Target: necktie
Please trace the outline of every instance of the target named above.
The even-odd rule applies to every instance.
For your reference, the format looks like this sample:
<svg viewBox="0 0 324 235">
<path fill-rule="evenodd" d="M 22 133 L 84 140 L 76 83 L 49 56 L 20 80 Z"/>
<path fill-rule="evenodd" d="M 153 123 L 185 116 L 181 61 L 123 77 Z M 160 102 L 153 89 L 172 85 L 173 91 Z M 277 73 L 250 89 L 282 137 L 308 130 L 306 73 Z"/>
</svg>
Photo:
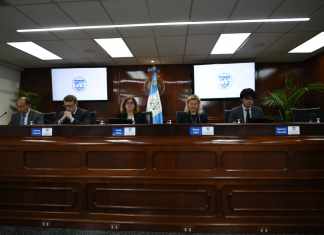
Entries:
<svg viewBox="0 0 324 235">
<path fill-rule="evenodd" d="M 25 121 L 26 113 L 21 113 L 20 118 L 19 126 L 20 124 L 20 126 L 24 126 L 25 125 Z"/>
<path fill-rule="evenodd" d="M 245 109 L 246 113 L 246 123 L 250 122 L 251 118 L 249 109 Z"/>
</svg>

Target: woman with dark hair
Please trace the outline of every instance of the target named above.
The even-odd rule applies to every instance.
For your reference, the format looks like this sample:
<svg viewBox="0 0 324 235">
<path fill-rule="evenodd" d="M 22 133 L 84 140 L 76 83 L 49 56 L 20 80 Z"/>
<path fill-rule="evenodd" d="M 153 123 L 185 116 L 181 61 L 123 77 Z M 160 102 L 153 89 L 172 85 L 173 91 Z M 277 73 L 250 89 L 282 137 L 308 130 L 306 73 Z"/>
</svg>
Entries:
<svg viewBox="0 0 324 235">
<path fill-rule="evenodd" d="M 126 123 L 138 124 L 142 124 L 146 123 L 145 115 L 143 113 L 139 112 L 139 108 L 136 100 L 133 96 L 129 96 L 125 98 L 121 104 L 120 109 L 120 119 Z"/>
<path fill-rule="evenodd" d="M 207 123 L 208 121 L 208 117 L 206 113 L 203 113 L 201 108 L 200 101 L 199 97 L 196 95 L 191 95 L 187 98 L 186 103 L 186 105 L 184 111 L 185 112 L 177 112 L 176 119 L 177 123 Z"/>
</svg>

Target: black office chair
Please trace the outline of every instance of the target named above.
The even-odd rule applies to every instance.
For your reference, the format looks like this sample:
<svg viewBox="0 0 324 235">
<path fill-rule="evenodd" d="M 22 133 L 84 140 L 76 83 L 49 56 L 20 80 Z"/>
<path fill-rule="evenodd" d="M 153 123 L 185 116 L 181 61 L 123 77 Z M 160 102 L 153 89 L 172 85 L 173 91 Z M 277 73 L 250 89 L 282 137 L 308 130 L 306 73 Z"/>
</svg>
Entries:
<svg viewBox="0 0 324 235">
<path fill-rule="evenodd" d="M 91 124 L 96 124 L 97 123 L 96 116 L 96 111 L 91 111 L 90 113 L 89 111 L 90 123 Z"/>
<path fill-rule="evenodd" d="M 48 113 L 43 113 L 44 124 L 55 124 L 56 118 L 56 112 L 52 112 Z"/>
<path fill-rule="evenodd" d="M 181 111 L 177 111 L 176 114 L 176 123 L 182 123 L 185 118 L 186 121 L 185 117 L 187 116 L 187 112 Z"/>
<path fill-rule="evenodd" d="M 316 119 L 321 117 L 321 112 L 320 107 L 315 107 L 313 108 L 293 108 L 291 109 L 293 114 L 293 121 L 296 122 L 316 122 Z"/>
<path fill-rule="evenodd" d="M 146 124 L 152 124 L 153 121 L 152 112 L 144 112 L 141 114 L 145 116 Z"/>
<path fill-rule="evenodd" d="M 227 123 L 229 122 L 229 117 L 232 110 L 233 109 L 224 109 L 224 122 Z"/>
</svg>

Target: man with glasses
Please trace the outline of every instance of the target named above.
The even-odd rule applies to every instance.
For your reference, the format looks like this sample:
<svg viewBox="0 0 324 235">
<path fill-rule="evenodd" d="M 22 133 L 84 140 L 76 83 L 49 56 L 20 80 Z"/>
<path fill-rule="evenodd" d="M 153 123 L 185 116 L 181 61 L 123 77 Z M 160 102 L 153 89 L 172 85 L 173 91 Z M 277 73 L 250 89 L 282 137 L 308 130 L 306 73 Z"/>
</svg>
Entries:
<svg viewBox="0 0 324 235">
<path fill-rule="evenodd" d="M 88 111 L 84 109 L 79 108 L 77 98 L 73 95 L 69 95 L 65 96 L 63 101 L 64 103 L 64 107 L 65 111 L 63 111 L 58 114 L 58 118 L 57 123 L 60 124 L 90 124 L 90 115 Z"/>
</svg>

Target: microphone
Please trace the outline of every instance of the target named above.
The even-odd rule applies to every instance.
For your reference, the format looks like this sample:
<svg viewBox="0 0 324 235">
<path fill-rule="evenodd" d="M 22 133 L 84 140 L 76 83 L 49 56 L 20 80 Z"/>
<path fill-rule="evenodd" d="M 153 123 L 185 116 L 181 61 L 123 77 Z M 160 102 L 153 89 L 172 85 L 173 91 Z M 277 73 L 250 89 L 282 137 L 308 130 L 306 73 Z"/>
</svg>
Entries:
<svg viewBox="0 0 324 235">
<path fill-rule="evenodd" d="M 8 113 L 6 112 L 5 112 L 0 115 L 0 119 L 6 115 Z"/>
</svg>

